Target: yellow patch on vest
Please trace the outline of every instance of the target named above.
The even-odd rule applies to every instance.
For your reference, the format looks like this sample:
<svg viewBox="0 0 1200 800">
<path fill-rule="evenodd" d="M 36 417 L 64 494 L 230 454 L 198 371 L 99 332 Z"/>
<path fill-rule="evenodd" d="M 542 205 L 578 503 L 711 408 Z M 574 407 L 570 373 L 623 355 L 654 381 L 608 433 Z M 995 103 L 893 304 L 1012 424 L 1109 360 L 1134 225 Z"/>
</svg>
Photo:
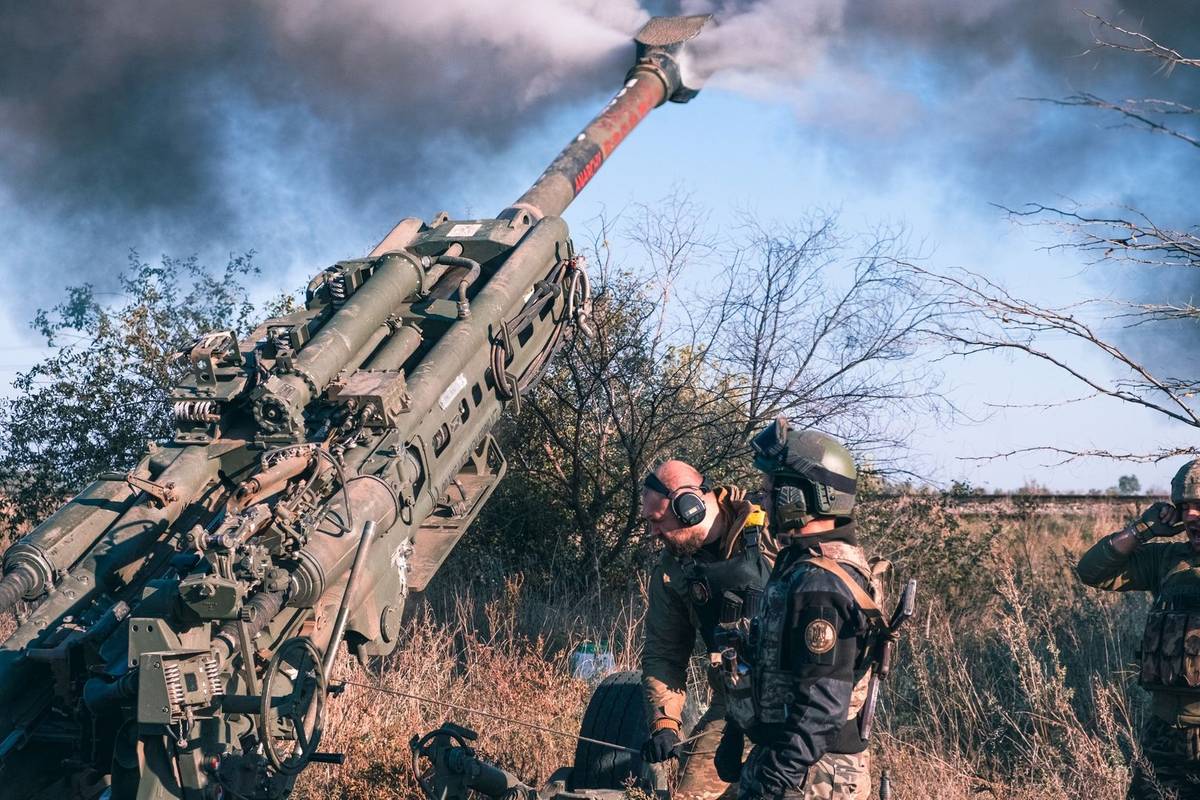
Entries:
<svg viewBox="0 0 1200 800">
<path fill-rule="evenodd" d="M 809 623 L 805 630 L 805 645 L 813 653 L 819 655 L 827 653 L 832 650 L 836 643 L 836 631 L 831 623 L 823 619 L 817 619 Z"/>
</svg>

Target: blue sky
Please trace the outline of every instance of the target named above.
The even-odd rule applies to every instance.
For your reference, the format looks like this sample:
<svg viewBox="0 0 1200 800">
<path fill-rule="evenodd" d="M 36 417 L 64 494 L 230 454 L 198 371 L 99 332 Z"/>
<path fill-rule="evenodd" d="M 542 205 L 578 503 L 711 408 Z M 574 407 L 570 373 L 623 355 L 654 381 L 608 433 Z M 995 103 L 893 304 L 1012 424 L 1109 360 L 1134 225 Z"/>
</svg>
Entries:
<svg viewBox="0 0 1200 800">
<path fill-rule="evenodd" d="M 437 14 L 429 11 L 415 55 L 403 49 L 406 27 L 361 26 L 354 33 L 401 40 L 378 69 L 342 74 L 337 47 L 265 81 L 276 56 L 257 54 L 243 64 L 245 41 L 222 19 L 204 36 L 185 37 L 177 49 L 145 50 L 162 38 L 121 23 L 115 45 L 100 26 L 92 26 L 99 78 L 48 83 L 55 108 L 42 109 L 40 94 L 0 82 L 0 109 L 22 110 L 0 126 L 11 169 L 0 167 L 0 267 L 12 290 L 0 305 L 0 382 L 6 383 L 41 353 L 26 326 L 35 306 L 48 304 L 65 283 L 86 279 L 102 284 L 133 246 L 144 255 L 197 253 L 211 264 L 249 248 L 258 251 L 266 295 L 294 288 L 327 263 L 365 253 L 400 216 L 490 216 L 517 197 L 619 82 L 610 28 L 644 14 L 629 0 L 605 10 L 603 37 L 578 18 L 583 2 L 540 0 L 540 6 L 571 11 L 538 35 L 555 46 L 533 59 L 543 78 L 522 61 L 532 49 L 515 28 L 463 64 L 446 61 Z M 1049 231 L 1016 227 L 994 205 L 1071 198 L 1100 206 L 1130 201 L 1186 223 L 1194 156 L 1145 133 L 1108 130 L 1106 118 L 1020 99 L 1063 96 L 1074 91 L 1164 92 L 1190 77 L 1159 75 L 1150 64 L 1079 56 L 1091 34 L 1069 2 L 1020 18 L 999 44 L 979 53 L 973 37 L 989 31 L 952 2 L 913 0 L 895 4 L 934 15 L 866 22 L 853 18 L 855 2 L 831 2 L 846 18 L 814 57 L 718 75 L 693 103 L 658 109 L 627 139 L 565 216 L 577 232 L 601 211 L 654 200 L 679 186 L 712 211 L 718 225 L 743 208 L 771 221 L 797 218 L 816 208 L 839 211 L 843 228 L 865 231 L 881 223 L 906 225 L 933 267 L 963 266 L 987 275 L 1034 301 L 1056 305 L 1129 289 L 1067 251 L 1046 252 Z M 1175 467 L 1086 462 L 1050 467 L 1041 456 L 980 462 L 961 459 L 1044 443 L 1140 451 L 1169 442 L 1175 431 L 1149 414 L 1101 401 L 1054 409 L 997 409 L 994 405 L 1043 403 L 1079 393 L 1059 373 L 1030 363 L 991 357 L 941 362 L 947 394 L 965 413 L 954 427 L 920 426 L 913 441 L 913 467 L 942 484 L 957 479 L 1009 489 L 1032 479 L 1056 489 L 1105 488 L 1130 471 L 1146 486 L 1164 486 Z M 314 52 L 305 36 L 341 37 L 337 26 L 300 29 L 289 19 L 267 28 L 305 56 Z M 465 36 L 456 16 L 448 33 L 456 47 L 493 34 L 488 26 Z M 36 66 L 40 38 L 26 50 L 10 48 Z M 1177 28 L 1190 41 L 1200 28 L 1184 17 Z M 338 41 L 352 56 L 365 51 L 361 40 Z M 596 34 L 604 47 L 564 46 Z M 726 6 L 791 8 L 766 0 Z M 102 147 L 86 152 L 92 123 Z M 559 42 L 558 28 L 580 31 Z M 162 75 L 144 65 L 158 57 Z M 363 0 L 354 9 L 384 8 Z"/>
<path fill-rule="evenodd" d="M 613 158 L 567 215 L 577 225 L 601 212 L 659 196 L 674 183 L 690 189 L 698 201 L 713 209 L 751 208 L 766 219 L 792 219 L 814 208 L 838 210 L 844 227 L 863 231 L 883 222 L 907 225 L 914 239 L 923 241 L 930 267 L 962 266 L 995 278 L 1016 293 L 1039 302 L 1064 305 L 1106 290 L 1072 251 L 1044 252 L 1050 232 L 1015 226 L 991 203 L 1012 198 L 991 198 L 977 186 L 918 164 L 865 175 L 854 166 L 854 143 L 842 148 L 824 141 L 814 147 L 811 138 L 823 138 L 798 121 L 790 109 L 714 89 L 685 107 L 659 109 Z M 997 409 L 994 405 L 1027 405 L 1076 396 L 1079 390 L 1058 372 L 1025 359 L 982 357 L 945 361 L 941 366 L 950 398 L 964 411 L 957 424 L 944 428 L 921 426 L 913 442 L 915 467 L 939 482 L 966 479 L 979 486 L 1014 488 L 1031 479 L 1060 490 L 1108 487 L 1121 474 L 1137 474 L 1143 486 L 1165 486 L 1174 470 L 1174 460 L 1157 467 L 1096 460 L 1049 467 L 1045 456 L 1016 457 L 979 463 L 962 459 L 1041 444 L 1137 451 L 1170 442 L 1173 428 L 1155 415 L 1100 400 L 1059 409 Z M 1080 364 L 1101 364 L 1087 353 L 1079 351 Z M 1052 187 L 1029 187 L 1032 199 Z M 1091 193 L 1103 192 L 1104 186 L 1075 187 Z"/>
</svg>

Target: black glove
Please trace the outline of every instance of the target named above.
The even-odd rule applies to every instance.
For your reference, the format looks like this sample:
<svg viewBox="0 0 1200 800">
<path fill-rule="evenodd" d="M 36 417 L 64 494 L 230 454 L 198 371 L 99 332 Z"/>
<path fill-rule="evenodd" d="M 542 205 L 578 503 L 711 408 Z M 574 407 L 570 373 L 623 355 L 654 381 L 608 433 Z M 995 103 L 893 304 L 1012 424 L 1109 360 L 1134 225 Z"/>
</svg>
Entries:
<svg viewBox="0 0 1200 800">
<path fill-rule="evenodd" d="M 728 784 L 738 783 L 742 769 L 742 758 L 745 742 L 745 736 L 743 731 L 735 722 L 727 721 L 721 739 L 714 756 L 714 765 L 717 773 L 721 780 Z"/>
<path fill-rule="evenodd" d="M 1170 503 L 1160 501 L 1154 503 L 1145 510 L 1130 526 L 1137 538 L 1143 542 L 1153 538 L 1173 536 L 1179 532 L 1180 515 L 1178 509 Z"/>
<path fill-rule="evenodd" d="M 642 746 L 642 754 L 643 760 L 649 763 L 659 763 L 677 755 L 676 748 L 680 742 L 679 734 L 671 728 L 663 728 L 653 734 Z"/>
</svg>

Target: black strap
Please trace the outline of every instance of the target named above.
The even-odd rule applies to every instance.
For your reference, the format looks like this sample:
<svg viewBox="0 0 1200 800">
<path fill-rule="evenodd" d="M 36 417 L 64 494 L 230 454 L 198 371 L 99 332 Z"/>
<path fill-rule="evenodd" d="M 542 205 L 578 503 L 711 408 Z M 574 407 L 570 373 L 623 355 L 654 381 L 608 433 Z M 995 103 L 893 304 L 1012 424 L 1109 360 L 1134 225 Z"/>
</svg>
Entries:
<svg viewBox="0 0 1200 800">
<path fill-rule="evenodd" d="M 759 555 L 760 537 L 760 530 L 758 526 L 746 526 L 742 532 L 743 542 L 744 548 L 756 557 Z"/>
<path fill-rule="evenodd" d="M 672 495 L 673 491 L 679 491 L 669 489 L 655 473 L 651 470 L 645 477 L 643 481 L 643 486 L 668 498 Z M 699 486 L 682 486 L 678 489 L 685 489 L 689 488 L 698 489 L 702 495 L 710 492 L 710 487 L 708 483 L 707 478 L 702 476 Z"/>
<path fill-rule="evenodd" d="M 801 466 L 786 462 L 782 462 L 787 466 L 792 468 L 817 483 L 826 485 L 838 491 L 848 494 L 854 494 L 856 490 L 856 480 L 833 472 L 818 463 L 806 461 Z"/>
</svg>

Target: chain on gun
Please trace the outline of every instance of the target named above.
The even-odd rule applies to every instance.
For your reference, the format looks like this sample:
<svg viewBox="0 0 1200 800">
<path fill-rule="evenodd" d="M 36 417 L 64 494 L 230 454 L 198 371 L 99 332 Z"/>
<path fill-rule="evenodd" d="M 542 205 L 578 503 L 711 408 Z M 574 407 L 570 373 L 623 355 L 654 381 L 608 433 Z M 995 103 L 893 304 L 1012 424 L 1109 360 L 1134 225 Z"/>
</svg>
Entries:
<svg viewBox="0 0 1200 800">
<path fill-rule="evenodd" d="M 5 552 L 0 583 L 0 611 L 20 610 L 20 626 L 0 647 L 0 797 L 171 799 L 233 797 L 269 800 L 286 796 L 306 764 L 341 760 L 320 748 L 331 665 L 341 642 L 363 662 L 396 648 L 406 596 L 423 589 L 494 491 L 507 463 L 490 432 L 507 406 L 516 407 L 569 336 L 589 330 L 590 293 L 585 262 L 575 251 L 561 214 L 640 119 L 668 100 L 686 103 L 697 91 L 681 78 L 681 49 L 708 20 L 702 17 L 653 18 L 637 36 L 637 59 L 616 96 L 516 202 L 491 219 L 403 219 L 366 257 L 340 261 L 309 281 L 304 309 L 266 321 L 240 342 L 231 331 L 204 332 L 175 356 L 188 375 L 170 393 L 175 429 L 171 442 L 150 446 L 132 471 L 103 475 Z"/>
</svg>

